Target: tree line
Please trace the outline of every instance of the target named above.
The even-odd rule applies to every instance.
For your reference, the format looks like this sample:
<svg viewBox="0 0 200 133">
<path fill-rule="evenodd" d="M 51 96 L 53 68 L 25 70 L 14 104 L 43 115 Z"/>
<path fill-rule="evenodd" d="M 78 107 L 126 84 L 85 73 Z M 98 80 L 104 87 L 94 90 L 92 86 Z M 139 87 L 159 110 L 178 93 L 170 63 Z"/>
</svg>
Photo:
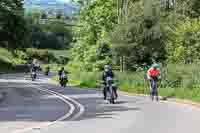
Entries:
<svg viewBox="0 0 200 133">
<path fill-rule="evenodd" d="M 41 48 L 62 49 L 67 48 L 69 47 L 72 40 L 72 33 L 70 28 L 65 27 L 64 23 L 61 19 L 61 16 L 56 16 L 56 18 L 55 19 L 50 21 L 46 19 L 46 23 L 41 23 L 41 19 L 45 19 L 43 14 L 38 10 L 33 10 L 25 14 L 25 10 L 23 8 L 23 1 L 25 0 L 1 0 L 0 3 L 0 37 L 1 35 L 0 42 L 0 47 L 4 47 L 11 50 L 15 50 L 17 49 L 33 47 L 34 48 Z"/>
<path fill-rule="evenodd" d="M 123 0 L 101 0 L 87 1 L 86 3 L 78 1 L 82 6 L 80 17 L 80 20 L 83 26 L 81 30 L 77 31 L 78 35 L 78 39 L 73 48 L 73 59 L 70 64 L 71 66 L 89 71 L 97 70 L 101 70 L 105 64 L 112 64 L 114 68 L 133 71 L 145 64 L 152 64 L 153 62 L 170 63 L 189 63 L 198 62 L 200 58 L 200 42 L 199 38 L 200 24 L 200 0 Z"/>
</svg>

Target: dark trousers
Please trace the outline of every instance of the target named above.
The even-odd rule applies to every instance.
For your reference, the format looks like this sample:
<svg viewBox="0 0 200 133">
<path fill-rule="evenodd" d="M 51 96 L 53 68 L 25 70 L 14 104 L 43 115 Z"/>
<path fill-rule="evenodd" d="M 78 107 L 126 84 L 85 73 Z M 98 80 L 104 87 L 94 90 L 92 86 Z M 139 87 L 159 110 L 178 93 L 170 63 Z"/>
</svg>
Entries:
<svg viewBox="0 0 200 133">
<path fill-rule="evenodd" d="M 151 95 L 154 96 L 158 96 L 157 83 L 158 80 L 157 77 L 153 77 L 151 80 Z"/>
<path fill-rule="evenodd" d="M 107 96 L 107 92 L 109 91 L 109 88 L 105 86 L 104 85 L 103 94 L 104 94 L 104 98 L 108 97 Z M 117 98 L 118 96 L 117 91 L 117 87 L 113 87 L 113 90 L 116 96 Z"/>
</svg>

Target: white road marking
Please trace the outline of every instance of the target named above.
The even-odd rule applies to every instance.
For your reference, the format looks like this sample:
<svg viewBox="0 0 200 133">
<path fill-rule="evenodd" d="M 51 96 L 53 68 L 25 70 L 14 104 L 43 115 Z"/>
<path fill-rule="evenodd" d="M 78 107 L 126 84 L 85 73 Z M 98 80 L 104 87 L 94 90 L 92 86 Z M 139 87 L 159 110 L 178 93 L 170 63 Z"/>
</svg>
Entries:
<svg viewBox="0 0 200 133">
<path fill-rule="evenodd" d="M 29 114 L 17 114 L 15 115 L 17 119 L 20 118 L 31 118 L 33 116 Z"/>
<path fill-rule="evenodd" d="M 52 122 L 49 122 L 42 125 L 40 125 L 33 127 L 20 130 L 17 130 L 11 133 L 22 133 L 30 131 L 36 128 L 42 128 L 47 127 L 51 125 L 55 124 L 60 121 L 62 121 L 66 119 L 72 115 L 75 110 L 75 107 L 72 103 L 73 103 L 77 105 L 79 108 L 79 112 L 71 119 L 74 120 L 78 118 L 83 114 L 85 110 L 84 106 L 79 103 L 71 98 L 67 96 L 61 94 L 47 89 L 45 89 L 38 85 L 33 85 L 30 83 L 46 83 L 46 81 L 35 82 L 31 82 L 27 80 L 20 80 L 8 79 L 10 80 L 6 79 L 0 79 L 0 82 L 7 83 L 26 83 L 27 88 L 28 87 L 31 87 L 37 89 L 41 91 L 46 92 L 53 95 L 57 97 L 66 103 L 70 106 L 70 110 L 67 114 L 60 118 Z M 5 108 L 2 110 L 6 110 Z M 71 103 L 69 102 L 73 102 Z M 27 85 L 28 84 L 30 85 Z"/>
<path fill-rule="evenodd" d="M 75 109 L 74 105 L 61 96 L 60 95 L 56 95 L 56 94 L 50 91 L 39 88 L 36 86 L 30 85 L 30 87 L 32 87 L 36 89 L 40 90 L 44 92 L 46 92 L 57 97 L 63 101 L 70 106 L 70 109 L 68 113 L 62 117 L 57 120 L 53 121 L 55 122 L 49 122 L 44 124 L 45 125 L 40 125 L 33 127 L 20 130 L 17 130 L 11 133 L 22 133 L 30 131 L 34 129 L 34 128 L 38 128 L 47 127 L 51 125 L 56 123 L 56 122 L 61 121 L 71 116 L 75 110 Z"/>
<path fill-rule="evenodd" d="M 51 92 L 59 96 L 63 97 L 68 100 L 72 102 L 78 106 L 80 110 L 79 111 L 71 120 L 74 120 L 80 117 L 85 111 L 85 110 L 84 106 L 80 104 L 80 103 L 73 99 L 69 97 L 56 92 L 46 89 L 44 89 Z M 63 121 L 61 120 L 63 119 L 59 120 L 57 121 Z M 40 87 L 39 85 L 38 87 Z"/>
</svg>

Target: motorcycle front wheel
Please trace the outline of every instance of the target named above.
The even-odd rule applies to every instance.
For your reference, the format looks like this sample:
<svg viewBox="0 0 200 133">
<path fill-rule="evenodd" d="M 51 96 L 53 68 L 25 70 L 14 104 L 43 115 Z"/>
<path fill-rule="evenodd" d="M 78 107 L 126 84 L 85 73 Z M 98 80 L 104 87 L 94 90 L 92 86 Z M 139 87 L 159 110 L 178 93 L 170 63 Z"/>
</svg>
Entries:
<svg viewBox="0 0 200 133">
<path fill-rule="evenodd" d="M 115 100 L 114 93 L 112 86 L 109 87 L 110 96 L 110 100 L 109 100 L 111 104 L 115 104 Z"/>
</svg>

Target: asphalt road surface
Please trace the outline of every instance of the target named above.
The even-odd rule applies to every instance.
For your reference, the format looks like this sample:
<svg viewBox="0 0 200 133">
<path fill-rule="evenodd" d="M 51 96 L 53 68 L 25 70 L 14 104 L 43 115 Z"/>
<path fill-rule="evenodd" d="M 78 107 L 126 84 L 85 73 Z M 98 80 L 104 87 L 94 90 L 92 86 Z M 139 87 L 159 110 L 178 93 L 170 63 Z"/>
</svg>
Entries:
<svg viewBox="0 0 200 133">
<path fill-rule="evenodd" d="M 0 81 L 0 88 L 7 89 L 9 90 L 8 96 L 4 102 L 0 103 L 0 131 L 3 133 L 74 133 L 147 133 L 200 133 L 200 109 L 192 106 L 168 102 L 152 102 L 149 97 L 129 96 L 120 94 L 119 98 L 116 104 L 112 105 L 103 100 L 101 92 L 99 91 L 83 89 L 79 89 L 74 87 L 70 87 L 62 88 L 56 85 L 51 85 L 46 83 L 47 79 L 43 77 L 39 80 L 35 82 L 31 82 L 28 76 L 24 76 L 24 74 L 18 75 L 13 74 L 13 75 L 2 75 Z"/>
</svg>

